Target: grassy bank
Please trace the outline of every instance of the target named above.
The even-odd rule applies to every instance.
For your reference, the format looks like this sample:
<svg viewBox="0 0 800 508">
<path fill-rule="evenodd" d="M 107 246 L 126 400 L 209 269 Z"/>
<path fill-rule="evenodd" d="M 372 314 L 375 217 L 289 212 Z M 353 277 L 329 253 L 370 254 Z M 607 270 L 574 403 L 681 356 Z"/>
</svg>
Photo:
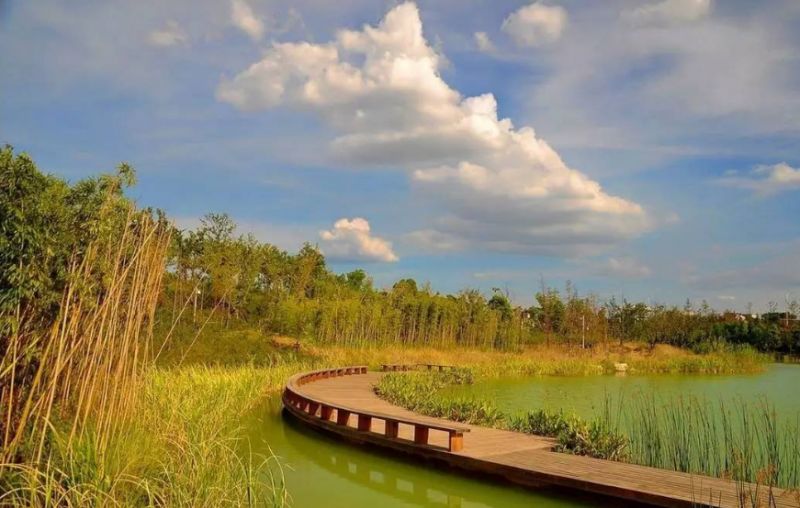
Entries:
<svg viewBox="0 0 800 508">
<path fill-rule="evenodd" d="M 555 438 L 557 451 L 627 462 L 680 471 L 734 479 L 769 487 L 800 489 L 800 422 L 782 421 L 766 401 L 758 405 L 721 402 L 717 405 L 695 398 L 682 398 L 663 401 L 653 397 L 637 396 L 613 408 L 607 400 L 601 415 L 589 420 L 561 412 L 535 409 L 519 414 L 507 414 L 500 411 L 490 401 L 471 397 L 453 397 L 442 394 L 441 390 L 449 384 L 471 382 L 472 374 L 456 371 L 456 373 L 433 373 L 423 372 L 397 373 L 384 376 L 376 387 L 376 393 L 387 401 L 426 415 Z"/>
<path fill-rule="evenodd" d="M 157 369 L 148 374 L 132 418 L 126 420 L 117 434 L 101 448 L 96 440 L 97 433 L 89 431 L 69 445 L 64 437 L 69 430 L 56 423 L 48 436 L 47 456 L 43 464 L 10 464 L 0 468 L 1 505 L 62 506 L 108 505 L 115 506 L 287 506 L 289 497 L 283 485 L 281 466 L 274 457 L 244 456 L 239 450 L 245 448 L 237 422 L 242 415 L 271 392 L 277 390 L 292 373 L 308 366 L 288 363 L 266 367 L 243 366 L 230 368 L 189 367 L 178 369 Z"/>
<path fill-rule="evenodd" d="M 770 358 L 747 348 L 731 348 L 707 354 L 699 354 L 669 346 L 658 346 L 652 349 L 636 344 L 627 344 L 623 347 L 583 349 L 557 346 L 532 346 L 513 352 L 504 352 L 475 349 L 447 349 L 391 347 L 354 349 L 316 346 L 312 345 L 302 347 L 312 356 L 319 358 L 332 365 L 341 364 L 364 363 L 374 367 L 384 363 L 429 363 L 455 365 L 469 367 L 477 377 L 526 376 L 565 376 L 610 374 L 615 372 L 615 363 L 628 363 L 630 374 L 722 374 L 753 373 L 763 371 Z"/>
</svg>

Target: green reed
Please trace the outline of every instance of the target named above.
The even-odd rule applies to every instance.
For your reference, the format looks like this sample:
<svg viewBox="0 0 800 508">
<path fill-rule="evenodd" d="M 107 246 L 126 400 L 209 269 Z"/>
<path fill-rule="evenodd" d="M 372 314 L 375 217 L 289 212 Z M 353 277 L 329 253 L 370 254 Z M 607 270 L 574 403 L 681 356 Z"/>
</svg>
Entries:
<svg viewBox="0 0 800 508">
<path fill-rule="evenodd" d="M 695 397 L 680 397 L 664 401 L 652 396 L 638 394 L 631 398 L 621 414 L 623 420 L 622 427 L 630 442 L 630 461 L 639 464 L 760 484 L 765 487 L 800 488 L 800 451 L 799 424 L 779 418 L 772 404 L 764 399 L 754 404 L 741 400 L 713 402 Z"/>
</svg>

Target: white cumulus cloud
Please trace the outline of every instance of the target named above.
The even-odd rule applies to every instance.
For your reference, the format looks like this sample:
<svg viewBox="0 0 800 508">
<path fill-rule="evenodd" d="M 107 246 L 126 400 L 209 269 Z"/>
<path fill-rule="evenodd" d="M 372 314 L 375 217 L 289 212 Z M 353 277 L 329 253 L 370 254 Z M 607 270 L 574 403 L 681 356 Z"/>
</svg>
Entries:
<svg viewBox="0 0 800 508">
<path fill-rule="evenodd" d="M 442 79 L 439 70 L 442 60 L 425 38 L 418 10 L 414 3 L 404 3 L 390 10 L 378 26 L 366 26 L 361 30 L 340 30 L 331 43 L 275 43 L 262 59 L 231 79 L 226 79 L 218 86 L 217 98 L 245 111 L 284 106 L 317 113 L 337 134 L 330 147 L 338 159 L 361 165 L 399 167 L 409 170 L 413 185 L 435 207 L 443 208 L 428 228 L 412 236 L 430 246 L 452 249 L 477 247 L 506 252 L 580 253 L 638 235 L 653 225 L 641 205 L 606 193 L 598 182 L 567 166 L 557 153 L 529 127 L 516 128 L 510 119 L 498 117 L 496 100 L 491 93 L 465 98 Z"/>
<path fill-rule="evenodd" d="M 161 29 L 150 32 L 147 38 L 148 43 L 154 46 L 167 47 L 185 44 L 188 42 L 188 38 L 186 34 L 179 24 L 175 21 L 168 21 L 165 26 Z"/>
<path fill-rule="evenodd" d="M 697 21 L 707 16 L 711 9 L 711 0 L 662 0 L 662 1 L 641 6 L 632 9 L 626 10 L 622 13 L 623 18 L 634 24 L 662 24 Z"/>
<path fill-rule="evenodd" d="M 772 165 L 760 165 L 743 176 L 736 173 L 732 173 L 725 177 L 718 180 L 720 184 L 731 187 L 749 190 L 760 196 L 766 196 L 776 194 L 781 192 L 800 189 L 800 169 L 791 167 L 785 162 Z"/>
<path fill-rule="evenodd" d="M 356 217 L 352 219 L 343 218 L 336 221 L 332 229 L 320 231 L 320 237 L 323 241 L 322 247 L 325 254 L 333 259 L 349 261 L 369 261 L 392 262 L 398 261 L 398 257 L 393 251 L 391 242 L 372 234 L 369 223 L 366 219 Z"/>
<path fill-rule="evenodd" d="M 248 3 L 244 0 L 232 0 L 231 5 L 231 20 L 233 24 L 245 33 L 252 39 L 256 41 L 260 40 L 263 36 L 265 32 L 265 27 L 263 21 L 257 17 Z"/>
<path fill-rule="evenodd" d="M 537 46 L 553 42 L 559 39 L 566 26 L 568 17 L 567 12 L 562 6 L 550 6 L 537 2 L 523 7 L 508 16 L 504 21 L 501 28 L 506 33 L 520 46 Z"/>
</svg>

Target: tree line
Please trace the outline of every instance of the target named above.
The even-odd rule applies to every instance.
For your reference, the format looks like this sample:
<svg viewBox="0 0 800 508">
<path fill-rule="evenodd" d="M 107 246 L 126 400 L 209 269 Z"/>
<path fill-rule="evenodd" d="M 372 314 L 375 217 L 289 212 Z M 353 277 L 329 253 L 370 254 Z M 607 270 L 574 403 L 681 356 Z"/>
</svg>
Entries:
<svg viewBox="0 0 800 508">
<path fill-rule="evenodd" d="M 529 343 L 562 344 L 590 347 L 638 340 L 653 346 L 664 343 L 704 351 L 727 344 L 746 344 L 761 350 L 800 355 L 800 326 L 797 302 L 788 305 L 785 313 L 777 310 L 758 316 L 715 311 L 706 304 L 681 306 L 655 305 L 581 294 L 569 282 L 562 291 L 542 283 L 536 292 L 534 306 L 513 305 L 507 294 L 496 288 L 488 296 L 472 288 L 444 295 L 412 279 L 401 279 L 388 288 L 378 288 L 362 268 L 339 274 L 331 270 L 319 248 L 307 243 L 294 254 L 248 235 L 238 235 L 234 221 L 226 214 L 209 213 L 192 229 L 173 228 L 157 315 L 159 319 L 202 326 L 208 319 L 245 323 L 271 333 L 311 338 L 323 344 L 357 346 L 398 344 L 440 347 L 464 346 L 513 350 Z M 122 212 L 129 203 L 123 189 L 135 182 L 133 169 L 122 164 L 116 173 L 71 183 L 41 172 L 27 155 L 15 155 L 9 146 L 0 151 L 0 295 L 0 327 L 7 331 L 22 322 L 23 315 L 52 316 L 56 312 L 68 277 L 70 263 L 95 236 L 123 230 L 114 224 L 128 220 Z M 121 212 L 100 211 L 114 204 Z M 158 221 L 168 220 L 161 213 L 151 212 Z"/>
</svg>

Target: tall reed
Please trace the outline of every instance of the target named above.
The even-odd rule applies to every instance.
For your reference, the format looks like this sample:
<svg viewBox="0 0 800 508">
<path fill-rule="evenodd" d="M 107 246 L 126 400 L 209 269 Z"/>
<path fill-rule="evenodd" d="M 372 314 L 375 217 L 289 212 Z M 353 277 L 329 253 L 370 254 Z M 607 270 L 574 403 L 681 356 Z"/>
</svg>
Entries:
<svg viewBox="0 0 800 508">
<path fill-rule="evenodd" d="M 113 219 L 103 223 L 83 252 L 76 252 L 68 269 L 68 281 L 55 322 L 44 330 L 22 327 L 13 335 L 0 363 L 0 403 L 5 411 L 2 460 L 7 461 L 19 454 L 22 440 L 34 446 L 25 451 L 28 457 L 37 462 L 42 460 L 48 432 L 55 419 L 69 419 L 69 442 L 83 435 L 90 422 L 101 450 L 128 415 L 139 389 L 142 374 L 149 364 L 150 329 L 159 295 L 166 251 L 169 244 L 169 231 L 164 222 L 152 218 L 150 214 L 138 212 L 131 206 L 124 213 L 121 226 L 117 228 Z"/>
<path fill-rule="evenodd" d="M 800 419 L 793 421 L 779 418 L 773 406 L 766 399 L 754 404 L 741 400 L 721 401 L 717 404 L 695 397 L 681 397 L 664 401 L 652 396 L 637 394 L 629 399 L 623 412 L 622 427 L 630 439 L 630 461 L 644 465 L 727 478 L 761 485 L 766 488 L 775 487 L 800 489 Z"/>
<path fill-rule="evenodd" d="M 85 225 L 91 232 L 87 243 L 76 244 L 66 271 L 66 281 L 58 311 L 50 324 L 33 310 L 18 310 L 18 319 L 0 360 L 0 406 L 5 416 L 0 426 L 3 447 L 0 456 L 0 477 L 29 494 L 28 505 L 53 504 L 55 499 L 63 498 L 65 504 L 82 503 L 80 496 L 87 494 L 70 475 L 89 464 L 103 465 L 111 443 L 118 442 L 125 425 L 134 415 L 144 376 L 150 366 L 150 345 L 154 313 L 159 297 L 170 233 L 167 222 L 149 212 L 138 211 L 111 188 L 99 208 L 96 219 Z"/>
</svg>

